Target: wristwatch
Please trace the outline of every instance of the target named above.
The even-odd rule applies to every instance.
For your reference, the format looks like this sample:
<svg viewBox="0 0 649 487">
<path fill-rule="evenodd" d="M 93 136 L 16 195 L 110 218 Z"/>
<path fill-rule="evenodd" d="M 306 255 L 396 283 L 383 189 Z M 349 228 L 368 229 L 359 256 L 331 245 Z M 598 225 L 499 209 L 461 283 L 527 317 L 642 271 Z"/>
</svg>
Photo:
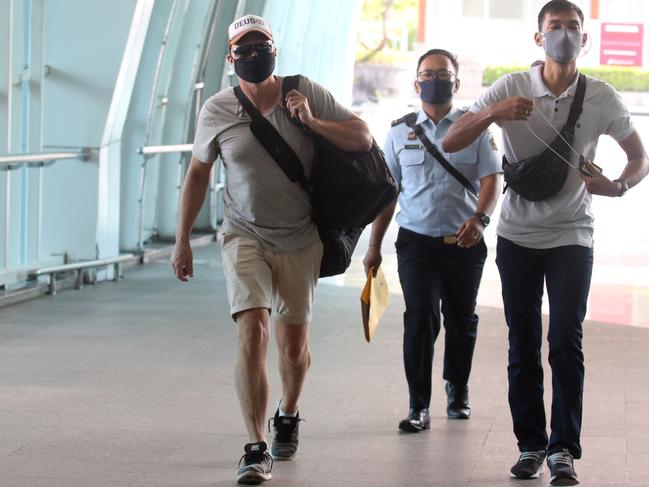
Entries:
<svg viewBox="0 0 649 487">
<path fill-rule="evenodd" d="M 481 212 L 476 212 L 474 215 L 478 217 L 480 220 L 482 224 L 485 228 L 489 225 L 490 221 L 490 217 L 486 214 Z"/>
<path fill-rule="evenodd" d="M 620 184 L 620 188 L 618 194 L 615 196 L 620 197 L 622 196 L 628 191 L 629 187 L 627 182 L 621 179 L 616 179 L 613 181 Z"/>
</svg>

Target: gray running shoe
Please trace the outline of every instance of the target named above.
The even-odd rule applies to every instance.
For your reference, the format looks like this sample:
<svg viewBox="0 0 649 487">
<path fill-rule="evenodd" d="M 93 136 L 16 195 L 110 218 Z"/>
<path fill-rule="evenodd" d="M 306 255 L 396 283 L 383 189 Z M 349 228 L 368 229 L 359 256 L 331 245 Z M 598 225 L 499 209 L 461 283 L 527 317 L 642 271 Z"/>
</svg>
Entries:
<svg viewBox="0 0 649 487">
<path fill-rule="evenodd" d="M 271 472 L 273 464 L 273 460 L 268 451 L 266 442 L 259 442 L 246 444 L 244 448 L 245 453 L 240 459 L 237 476 L 237 482 L 243 484 L 257 484 L 272 479 Z"/>
<path fill-rule="evenodd" d="M 543 473 L 543 465 L 546 455 L 546 451 L 543 450 L 539 451 L 530 451 L 522 452 L 516 464 L 511 467 L 510 473 L 511 477 L 519 479 L 532 479 L 537 478 Z"/>
<path fill-rule="evenodd" d="M 271 454 L 274 459 L 280 461 L 289 460 L 293 459 L 297 451 L 298 446 L 299 424 L 301 420 L 298 413 L 296 417 L 284 416 L 279 416 L 279 408 L 273 417 L 269 421 L 269 432 L 270 430 L 270 423 L 272 420 L 273 440 L 271 446 Z"/>
<path fill-rule="evenodd" d="M 568 449 L 563 449 L 549 455 L 547 461 L 551 476 L 549 484 L 552 486 L 571 486 L 578 485 L 579 481 L 576 473 L 574 469 L 574 461 L 572 456 Z"/>
</svg>

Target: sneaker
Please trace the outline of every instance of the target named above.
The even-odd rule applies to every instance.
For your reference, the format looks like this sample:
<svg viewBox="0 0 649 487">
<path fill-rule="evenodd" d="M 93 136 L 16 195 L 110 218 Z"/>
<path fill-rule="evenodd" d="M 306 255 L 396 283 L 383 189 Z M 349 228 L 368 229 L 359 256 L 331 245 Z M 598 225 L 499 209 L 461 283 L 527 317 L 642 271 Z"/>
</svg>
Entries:
<svg viewBox="0 0 649 487">
<path fill-rule="evenodd" d="M 273 460 L 268 451 L 266 442 L 260 442 L 256 443 L 249 443 L 244 446 L 245 453 L 241 458 L 239 464 L 237 476 L 237 482 L 243 484 L 257 484 L 272 479 L 271 472 L 273 464 Z"/>
<path fill-rule="evenodd" d="M 574 469 L 574 460 L 568 449 L 563 449 L 548 456 L 547 462 L 551 473 L 550 486 L 569 486 L 578 485 L 579 481 L 576 473 Z"/>
<path fill-rule="evenodd" d="M 543 472 L 543 465 L 546 455 L 545 449 L 538 451 L 528 451 L 522 452 L 516 464 L 511 467 L 510 472 L 511 477 L 519 479 L 531 479 L 538 478 Z"/>
<path fill-rule="evenodd" d="M 276 460 L 283 461 L 293 459 L 296 454 L 298 446 L 299 424 L 301 420 L 298 413 L 296 417 L 286 416 L 279 416 L 279 407 L 273 417 L 269 421 L 269 433 L 270 431 L 270 423 L 272 420 L 273 438 L 271 446 L 271 455 Z"/>
</svg>

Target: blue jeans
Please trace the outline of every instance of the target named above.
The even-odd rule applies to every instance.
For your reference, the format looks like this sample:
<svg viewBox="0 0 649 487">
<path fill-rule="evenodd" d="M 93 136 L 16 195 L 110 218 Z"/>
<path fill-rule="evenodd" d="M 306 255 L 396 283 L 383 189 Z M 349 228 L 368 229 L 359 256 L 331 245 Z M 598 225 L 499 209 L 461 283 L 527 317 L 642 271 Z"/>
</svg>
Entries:
<svg viewBox="0 0 649 487">
<path fill-rule="evenodd" d="M 576 459 L 581 457 L 580 435 L 582 418 L 584 371 L 584 358 L 582 350 L 582 324 L 585 316 L 593 263 L 593 248 L 574 245 L 545 249 L 533 249 L 520 246 L 502 237 L 498 237 L 496 261 L 500 272 L 506 322 L 509 328 L 509 352 L 508 359 L 509 401 L 514 429 L 520 451 L 547 450 L 550 454 L 566 447 Z M 549 440 L 546 431 L 546 419 L 543 398 L 543 372 L 541 361 L 542 322 L 541 313 L 544 279 L 548 292 L 550 311 L 548 337 L 549 361 L 552 371 L 552 395 L 551 434 Z"/>
<path fill-rule="evenodd" d="M 487 251 L 486 246 L 482 240 L 474 247 L 464 248 L 443 243 L 441 239 L 430 237 L 400 228 L 396 244 L 399 276 L 405 300 L 403 350 L 404 366 L 409 388 L 410 408 L 417 409 L 429 407 L 431 394 L 432 367 L 434 344 L 440 330 L 440 302 L 444 320 L 445 334 L 444 379 L 459 386 L 466 385 L 469 377 L 477 334 L 478 317 L 475 313 L 476 300 Z"/>
</svg>

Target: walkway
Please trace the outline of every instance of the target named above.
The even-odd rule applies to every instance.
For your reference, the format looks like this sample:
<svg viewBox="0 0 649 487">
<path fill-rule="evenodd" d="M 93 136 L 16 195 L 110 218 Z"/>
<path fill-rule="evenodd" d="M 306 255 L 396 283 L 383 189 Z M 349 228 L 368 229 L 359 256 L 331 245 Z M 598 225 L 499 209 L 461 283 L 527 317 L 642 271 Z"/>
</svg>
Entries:
<svg viewBox="0 0 649 487">
<path fill-rule="evenodd" d="M 186 286 L 174 280 L 166 260 L 129 270 L 120 283 L 106 282 L 0 310 L 0 485 L 8 487 L 231 486 L 245 438 L 233 387 L 234 327 L 227 315 L 221 265 L 216 245 L 196 250 L 195 280 Z M 299 456 L 292 462 L 275 464 L 271 486 L 445 486 L 542 486 L 548 479 L 523 482 L 509 480 L 508 468 L 517 455 L 506 397 L 506 335 L 500 308 L 481 308 L 480 332 L 471 384 L 473 415 L 469 421 L 450 421 L 445 414 L 439 353 L 436 357 L 432 430 L 418 435 L 400 435 L 395 426 L 407 411 L 406 388 L 401 366 L 401 296 L 396 292 L 372 344 L 365 343 L 360 322 L 358 288 L 325 282 L 319 286 L 312 336 L 313 365 L 301 409 L 303 418 Z M 584 486 L 649 486 L 649 329 L 589 322 L 585 324 L 587 372 L 583 437 L 584 459 L 575 464 Z M 277 374 L 273 374 L 271 400 L 279 398 Z"/>
</svg>

